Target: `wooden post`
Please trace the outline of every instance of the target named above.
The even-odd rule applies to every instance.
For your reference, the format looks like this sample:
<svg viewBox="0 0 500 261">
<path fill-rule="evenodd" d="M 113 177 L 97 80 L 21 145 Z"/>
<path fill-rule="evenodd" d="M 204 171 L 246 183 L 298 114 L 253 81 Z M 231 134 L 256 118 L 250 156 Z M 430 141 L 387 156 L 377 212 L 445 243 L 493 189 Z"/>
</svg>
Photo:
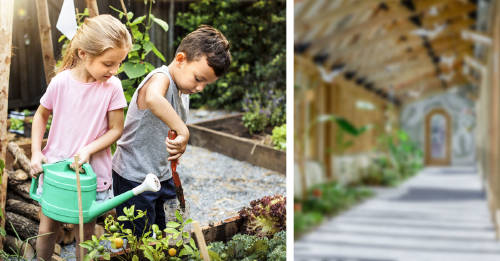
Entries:
<svg viewBox="0 0 500 261">
<path fill-rule="evenodd" d="M 7 142 L 7 119 L 8 99 L 9 83 L 10 69 L 12 49 L 11 50 L 12 42 L 12 32 L 13 18 L 14 0 L 5 0 L 0 7 L 0 38 L 3 42 L 0 46 L 0 160 L 5 161 Z M 8 178 L 8 175 L 5 173 L 1 175 L 0 196 L 0 229 L 5 228 L 5 208 Z M 0 249 L 3 249 L 3 237 L 0 237 Z"/>
<path fill-rule="evenodd" d="M 84 243 L 84 225 L 83 221 L 82 202 L 81 191 L 80 176 L 79 174 L 80 170 L 79 161 L 79 157 L 77 154 L 74 158 L 75 170 L 77 186 L 78 199 L 79 215 L 79 235 L 80 243 Z M 83 254 L 83 247 L 79 246 L 76 247 L 79 248 L 80 256 L 80 260 L 83 260 L 84 255 Z"/>
<path fill-rule="evenodd" d="M 210 261 L 206 244 L 205 240 L 198 221 L 194 221 L 193 224 L 194 232 L 198 243 L 198 247 L 201 253 L 202 257 L 204 261 Z"/>
<path fill-rule="evenodd" d="M 99 15 L 98 8 L 96 0 L 86 0 L 86 5 L 89 10 L 89 16 L 92 17 Z"/>
<path fill-rule="evenodd" d="M 489 131 L 491 139 L 491 149 L 490 174 L 493 182 L 489 185 L 493 189 L 494 203 L 493 205 L 494 209 L 489 210 L 496 215 L 499 208 L 498 202 L 500 202 L 498 184 L 499 186 L 499 175 L 498 173 L 500 164 L 497 162 L 500 158 L 499 137 L 498 131 L 500 130 L 500 117 L 499 113 L 500 109 L 499 101 L 500 89 L 500 31 L 500 16 L 497 11 L 500 11 L 500 3 L 496 1 L 493 8 L 494 12 L 492 31 L 493 37 L 492 53 L 491 58 L 491 90 L 490 96 L 491 98 L 491 116 L 490 121 L 491 123 Z M 497 216 L 494 223 L 496 228 L 497 240 L 500 236 L 500 230 Z"/>
<path fill-rule="evenodd" d="M 169 34 L 168 40 L 169 38 L 168 47 L 168 60 L 170 61 L 173 59 L 174 55 L 174 31 L 175 25 L 174 27 L 175 21 L 175 17 L 174 13 L 175 7 L 175 0 L 170 0 L 169 17 L 169 27 L 168 36 Z"/>
<path fill-rule="evenodd" d="M 51 27 L 49 17 L 49 13 L 48 9 L 47 0 L 35 0 L 36 5 L 38 21 L 41 43 L 43 60 L 46 82 L 48 84 L 53 76 L 54 76 L 55 62 L 51 32 Z"/>
</svg>

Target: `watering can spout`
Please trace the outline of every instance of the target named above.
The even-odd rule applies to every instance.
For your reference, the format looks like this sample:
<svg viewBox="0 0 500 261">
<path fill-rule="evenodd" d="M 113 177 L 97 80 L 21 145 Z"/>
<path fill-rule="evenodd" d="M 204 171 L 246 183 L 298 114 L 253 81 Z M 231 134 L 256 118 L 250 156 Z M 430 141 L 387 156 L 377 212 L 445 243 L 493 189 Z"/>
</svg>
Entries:
<svg viewBox="0 0 500 261">
<path fill-rule="evenodd" d="M 159 181 L 156 175 L 149 173 L 146 177 L 143 183 L 133 189 L 119 195 L 111 199 L 99 203 L 95 201 L 92 204 L 89 210 L 89 216 L 93 217 L 97 217 L 122 203 L 128 200 L 134 196 L 146 191 L 151 191 L 155 192 L 159 191 L 161 186 Z"/>
</svg>

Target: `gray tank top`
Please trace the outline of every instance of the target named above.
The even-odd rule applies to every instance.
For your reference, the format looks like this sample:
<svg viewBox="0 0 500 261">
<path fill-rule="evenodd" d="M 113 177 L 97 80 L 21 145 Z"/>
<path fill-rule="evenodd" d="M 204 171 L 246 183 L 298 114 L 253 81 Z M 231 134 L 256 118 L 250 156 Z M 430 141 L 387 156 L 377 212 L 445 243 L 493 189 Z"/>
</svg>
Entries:
<svg viewBox="0 0 500 261">
<path fill-rule="evenodd" d="M 149 73 L 136 90 L 129 105 L 122 136 L 117 142 L 117 148 L 113 156 L 112 167 L 114 171 L 124 178 L 136 182 L 142 182 L 148 173 L 153 173 L 162 181 L 166 180 L 172 177 L 170 169 L 170 163 L 167 159 L 168 155 L 165 142 L 169 129 L 167 125 L 152 113 L 150 109 L 140 110 L 137 106 L 137 100 L 138 92 L 147 81 L 156 73 L 164 73 L 170 78 L 170 84 L 165 96 L 167 100 L 185 123 L 189 110 L 189 96 L 184 94 L 180 96 L 177 87 L 170 74 L 167 66 L 162 66 Z"/>
</svg>

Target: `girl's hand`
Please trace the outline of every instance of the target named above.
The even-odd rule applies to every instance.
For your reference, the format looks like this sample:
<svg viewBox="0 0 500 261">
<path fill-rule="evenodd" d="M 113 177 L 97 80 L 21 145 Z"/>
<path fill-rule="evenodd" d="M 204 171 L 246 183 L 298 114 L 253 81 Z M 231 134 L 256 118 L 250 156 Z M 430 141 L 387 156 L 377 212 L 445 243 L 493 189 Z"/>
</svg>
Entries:
<svg viewBox="0 0 500 261">
<path fill-rule="evenodd" d="M 78 167 L 80 167 L 85 163 L 89 162 L 90 157 L 91 155 L 89 151 L 88 151 L 86 147 L 85 147 L 81 149 L 74 155 L 76 156 L 77 154 L 79 158 Z M 76 166 L 74 161 L 70 166 L 72 169 L 76 169 Z"/>
<path fill-rule="evenodd" d="M 44 154 L 40 151 L 39 151 L 32 154 L 30 165 L 30 173 L 29 173 L 32 178 L 36 178 L 39 174 L 43 172 L 42 165 L 42 163 L 46 163 L 47 161 L 47 159 Z"/>
<path fill-rule="evenodd" d="M 185 152 L 188 141 L 187 137 L 183 135 L 177 135 L 177 137 L 173 140 L 172 140 L 167 137 L 165 141 L 167 149 L 167 153 L 168 152 L 170 156 L 168 159 L 169 161 L 177 159 Z"/>
</svg>

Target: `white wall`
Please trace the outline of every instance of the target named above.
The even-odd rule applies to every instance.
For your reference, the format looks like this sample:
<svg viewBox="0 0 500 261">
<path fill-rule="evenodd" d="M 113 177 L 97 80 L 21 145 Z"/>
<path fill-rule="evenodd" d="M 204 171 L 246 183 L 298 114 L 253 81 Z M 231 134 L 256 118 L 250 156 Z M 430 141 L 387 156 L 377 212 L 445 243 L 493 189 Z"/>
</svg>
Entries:
<svg viewBox="0 0 500 261">
<path fill-rule="evenodd" d="M 442 108 L 448 112 L 452 119 L 452 146 L 451 165 L 472 165 L 475 161 L 475 147 L 474 130 L 476 122 L 474 103 L 468 99 L 459 91 L 454 91 L 439 95 L 433 96 L 427 99 L 419 101 L 407 105 L 401 110 L 400 118 L 401 128 L 407 132 L 412 138 L 418 142 L 425 154 L 425 116 L 432 110 L 438 108 Z"/>
</svg>

